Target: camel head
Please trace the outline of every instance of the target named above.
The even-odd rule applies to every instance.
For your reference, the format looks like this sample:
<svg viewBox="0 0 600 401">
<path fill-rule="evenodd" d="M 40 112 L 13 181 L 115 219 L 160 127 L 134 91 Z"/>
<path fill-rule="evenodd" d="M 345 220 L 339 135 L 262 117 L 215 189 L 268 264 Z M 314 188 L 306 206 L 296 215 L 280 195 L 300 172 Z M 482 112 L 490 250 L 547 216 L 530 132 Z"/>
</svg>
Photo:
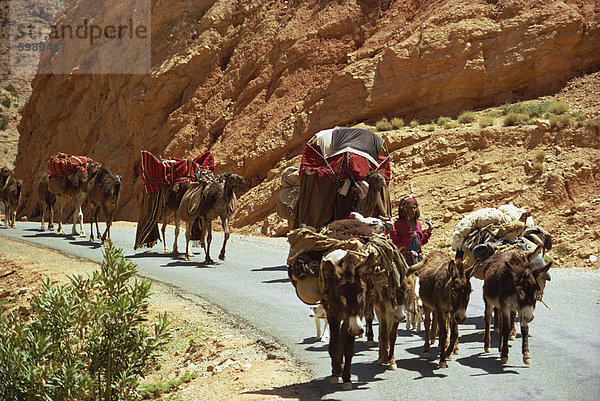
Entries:
<svg viewBox="0 0 600 401">
<path fill-rule="evenodd" d="M 7 167 L 4 167 L 0 168 L 0 187 L 4 186 L 8 178 L 11 173 L 11 170 Z"/>
<path fill-rule="evenodd" d="M 369 189 L 380 190 L 380 189 L 385 187 L 387 184 L 385 177 L 380 171 L 376 170 L 371 170 L 366 176 L 366 180 L 369 185 Z"/>
<path fill-rule="evenodd" d="M 237 174 L 229 172 L 223 174 L 223 178 L 225 179 L 225 188 L 228 189 L 232 190 L 237 187 L 241 186 L 245 184 L 245 179 L 241 176 Z"/>
</svg>

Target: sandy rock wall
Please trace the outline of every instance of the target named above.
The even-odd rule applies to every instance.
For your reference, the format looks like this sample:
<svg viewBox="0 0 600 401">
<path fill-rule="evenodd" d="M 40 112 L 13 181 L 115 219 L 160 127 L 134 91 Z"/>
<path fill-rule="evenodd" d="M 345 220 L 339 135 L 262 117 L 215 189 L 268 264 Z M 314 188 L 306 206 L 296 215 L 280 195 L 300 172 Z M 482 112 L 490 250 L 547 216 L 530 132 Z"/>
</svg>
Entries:
<svg viewBox="0 0 600 401">
<path fill-rule="evenodd" d="M 600 14 L 595 1 L 407 1 L 324 1 L 195 0 L 176 2 L 152 0 L 152 71 L 146 75 L 38 75 L 32 83 L 33 93 L 23 111 L 16 174 L 25 180 L 21 214 L 35 216 L 38 209 L 33 191 L 35 181 L 45 171 L 48 158 L 58 152 L 87 155 L 125 176 L 118 218 L 136 220 L 142 184 L 137 165 L 142 148 L 163 156 L 190 157 L 209 149 L 214 152 L 218 171 L 232 170 L 246 177 L 251 190 L 266 179 L 270 171 L 298 154 L 303 143 L 318 130 L 365 120 L 376 121 L 383 116 L 427 120 L 437 116 L 554 92 L 572 75 L 600 66 L 597 44 L 600 40 Z M 96 8 L 96 0 L 73 0 L 60 18 L 64 21 L 77 21 L 83 11 Z M 109 0 L 103 3 L 115 13 L 128 14 L 128 3 Z M 263 212 L 244 216 L 243 220 L 249 223 L 265 216 Z M 265 193 L 268 205 L 274 196 Z"/>
</svg>

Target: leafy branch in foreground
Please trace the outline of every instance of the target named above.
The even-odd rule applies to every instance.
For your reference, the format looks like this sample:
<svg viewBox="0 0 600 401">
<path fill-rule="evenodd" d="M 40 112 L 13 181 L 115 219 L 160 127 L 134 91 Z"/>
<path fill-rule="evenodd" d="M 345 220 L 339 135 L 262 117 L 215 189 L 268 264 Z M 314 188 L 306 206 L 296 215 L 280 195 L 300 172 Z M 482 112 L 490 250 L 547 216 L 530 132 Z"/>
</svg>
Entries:
<svg viewBox="0 0 600 401">
<path fill-rule="evenodd" d="M 0 399 L 13 400 L 130 400 L 141 398 L 137 391 L 140 378 L 148 369 L 149 363 L 166 343 L 168 323 L 166 313 L 147 328 L 148 302 L 151 286 L 148 280 L 135 278 L 136 266 L 124 258 L 122 249 L 105 246 L 103 266 L 89 277 L 75 275 L 69 278 L 70 282 L 66 285 L 53 284 L 48 278 L 44 280 L 40 293 L 31 301 L 31 315 L 25 318 L 14 313 L 0 316 Z"/>
</svg>

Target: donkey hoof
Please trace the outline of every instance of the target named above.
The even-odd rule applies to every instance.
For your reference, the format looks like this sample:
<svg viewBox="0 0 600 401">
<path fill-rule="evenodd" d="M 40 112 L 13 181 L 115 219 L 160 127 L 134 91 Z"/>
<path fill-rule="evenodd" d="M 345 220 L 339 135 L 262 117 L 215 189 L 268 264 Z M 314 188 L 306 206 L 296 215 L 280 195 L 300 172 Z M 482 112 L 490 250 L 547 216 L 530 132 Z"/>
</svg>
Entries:
<svg viewBox="0 0 600 401">
<path fill-rule="evenodd" d="M 529 352 L 526 352 L 523 356 L 523 362 L 528 365 L 532 364 L 531 363 L 531 358 Z"/>
<path fill-rule="evenodd" d="M 446 361 L 440 361 L 439 366 L 439 368 L 446 368 L 448 367 Z"/>
<path fill-rule="evenodd" d="M 376 342 L 372 340 L 368 340 L 367 342 L 367 346 L 369 347 L 373 347 L 376 346 Z"/>
<path fill-rule="evenodd" d="M 331 376 L 330 379 L 330 384 L 339 384 L 339 379 L 341 379 L 337 376 Z"/>
<path fill-rule="evenodd" d="M 503 364 L 507 364 L 508 362 L 508 356 L 504 356 L 502 357 L 501 358 L 501 363 Z"/>
<path fill-rule="evenodd" d="M 344 390 L 352 390 L 352 383 L 350 382 L 344 382 L 342 388 Z"/>
</svg>

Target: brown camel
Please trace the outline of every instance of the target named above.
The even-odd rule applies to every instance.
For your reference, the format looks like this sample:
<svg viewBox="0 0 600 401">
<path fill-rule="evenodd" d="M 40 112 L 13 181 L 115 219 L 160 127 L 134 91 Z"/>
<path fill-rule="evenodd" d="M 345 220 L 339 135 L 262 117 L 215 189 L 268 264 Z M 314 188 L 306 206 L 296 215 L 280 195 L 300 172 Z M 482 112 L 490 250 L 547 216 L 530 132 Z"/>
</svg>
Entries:
<svg viewBox="0 0 600 401">
<path fill-rule="evenodd" d="M 90 241 L 94 241 L 94 236 L 93 225 L 95 221 L 97 236 L 103 242 L 107 239 L 111 244 L 110 234 L 110 230 L 120 195 L 122 175 L 113 175 L 106 167 L 100 167 L 98 171 L 91 177 L 87 184 L 87 198 L 92 210 L 90 224 Z M 98 225 L 98 216 L 101 208 L 106 218 L 106 228 L 101 237 Z"/>
<path fill-rule="evenodd" d="M 369 186 L 366 196 L 360 200 L 355 208 L 355 210 L 364 216 L 369 217 L 374 215 L 377 206 L 378 196 L 382 189 L 387 185 L 385 177 L 380 171 L 372 170 L 367 175 L 365 179 Z M 379 217 L 378 215 L 373 217 Z"/>
<path fill-rule="evenodd" d="M 49 180 L 49 175 L 50 174 L 46 173 L 37 184 L 37 193 L 39 200 L 41 215 L 41 230 L 44 231 L 45 229 L 45 218 L 47 213 L 49 213 L 48 230 L 54 230 L 53 218 L 54 212 L 54 205 L 56 201 L 56 195 L 48 190 Z"/>
<path fill-rule="evenodd" d="M 202 246 L 205 251 L 206 257 L 204 263 L 214 263 L 210 256 L 210 246 L 212 239 L 212 220 L 218 217 L 221 219 L 222 226 L 224 230 L 224 241 L 220 252 L 219 259 L 224 260 L 226 243 L 230 235 L 229 230 L 229 218 L 236 208 L 236 196 L 233 190 L 237 187 L 245 184 L 244 178 L 234 173 L 224 173 L 216 179 L 207 183 L 193 186 L 184 197 L 180 206 L 179 213 L 181 217 L 186 223 L 186 255 L 185 259 L 189 260 L 192 255 L 189 251 L 189 243 L 192 232 L 191 228 L 194 221 L 199 218 L 202 232 L 201 237 Z"/>
<path fill-rule="evenodd" d="M 10 227 L 15 228 L 16 216 L 17 208 L 20 201 L 22 185 L 22 180 L 16 180 L 11 170 L 6 167 L 2 167 L 0 170 L 0 197 L 4 203 L 5 211 L 5 222 L 6 228 Z"/>
<path fill-rule="evenodd" d="M 94 174 L 100 169 L 101 165 L 96 162 L 88 162 L 85 169 L 79 169 L 70 176 L 54 176 L 49 179 L 48 190 L 55 194 L 57 199 L 59 219 L 59 224 L 57 230 L 60 234 L 65 234 L 62 225 L 62 212 L 64 204 L 70 199 L 73 201 L 75 208 L 73 215 L 73 221 L 72 234 L 79 234 L 80 237 L 85 237 L 83 222 L 83 215 L 81 206 L 85 198 L 89 177 Z M 79 222 L 81 232 L 78 233 L 76 227 Z"/>
</svg>

